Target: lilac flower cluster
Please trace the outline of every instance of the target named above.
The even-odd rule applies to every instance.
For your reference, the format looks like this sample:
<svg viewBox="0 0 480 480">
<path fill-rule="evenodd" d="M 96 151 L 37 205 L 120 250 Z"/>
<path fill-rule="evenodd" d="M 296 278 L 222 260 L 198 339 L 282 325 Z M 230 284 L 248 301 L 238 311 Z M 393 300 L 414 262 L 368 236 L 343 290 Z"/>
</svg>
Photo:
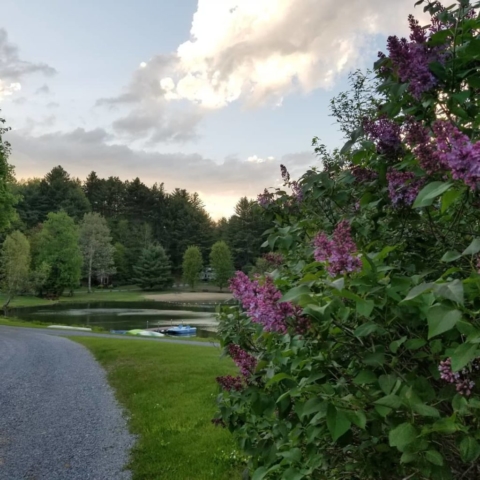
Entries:
<svg viewBox="0 0 480 480">
<path fill-rule="evenodd" d="M 263 257 L 267 262 L 274 266 L 280 266 L 284 263 L 284 259 L 282 254 L 274 252 L 271 252 L 264 254 Z"/>
<path fill-rule="evenodd" d="M 242 272 L 238 271 L 230 282 L 230 288 L 234 297 L 240 301 L 253 322 L 262 324 L 266 331 L 273 331 L 286 334 L 287 328 L 286 318 L 299 316 L 301 308 L 293 305 L 289 302 L 283 302 L 279 303 L 282 294 L 275 286 L 271 277 L 266 277 L 261 285 L 258 279 L 251 280 Z"/>
<path fill-rule="evenodd" d="M 363 183 L 370 182 L 377 179 L 378 177 L 378 173 L 373 170 L 358 166 L 354 166 L 350 171 L 353 176 L 354 176 L 356 181 L 359 183 Z"/>
<path fill-rule="evenodd" d="M 395 122 L 384 117 L 382 117 L 375 120 L 373 120 L 366 118 L 363 119 L 363 128 L 368 137 L 375 143 L 378 153 L 384 155 L 389 159 L 396 159 L 401 151 L 402 145 L 400 135 L 400 126 Z"/>
<path fill-rule="evenodd" d="M 469 371 L 465 368 L 458 372 L 453 372 L 451 366 L 451 359 L 447 358 L 445 361 L 441 361 L 438 369 L 440 373 L 440 378 L 448 383 L 455 384 L 456 389 L 459 394 L 465 396 L 470 396 L 475 385 L 475 382 L 469 378 Z M 477 359 L 472 362 L 472 368 L 476 371 L 480 371 L 480 361 Z"/>
<path fill-rule="evenodd" d="M 387 47 L 393 67 L 402 82 L 409 82 L 409 90 L 416 99 L 419 99 L 424 92 L 428 91 L 437 85 L 438 81 L 429 68 L 429 64 L 436 61 L 441 63 L 445 61 L 445 57 L 444 50 L 440 47 L 429 47 L 427 41 L 428 39 L 426 33 L 412 15 L 409 15 L 409 23 L 411 32 L 410 37 L 410 41 L 404 38 L 399 39 L 397 36 L 390 36 L 387 41 Z"/>
<path fill-rule="evenodd" d="M 473 189 L 477 188 L 477 183 L 480 182 L 480 142 L 472 143 L 468 137 L 464 134 L 454 125 L 448 121 L 441 120 L 436 122 L 433 126 L 433 130 L 436 136 L 438 157 L 441 162 L 449 167 L 452 173 L 453 178 L 462 180 Z"/>
<path fill-rule="evenodd" d="M 423 183 L 420 179 L 415 180 L 415 174 L 411 172 L 402 172 L 392 169 L 391 168 L 387 174 L 389 196 L 392 203 L 395 208 L 403 206 L 411 206 L 415 200 Z"/>
<path fill-rule="evenodd" d="M 361 270 L 362 266 L 362 262 L 356 254 L 357 248 L 351 236 L 351 229 L 347 220 L 343 220 L 337 226 L 330 240 L 325 233 L 318 234 L 314 240 L 314 244 L 315 248 L 314 255 L 315 260 L 328 263 L 327 270 L 331 276 L 336 276 L 340 274 L 345 274 Z"/>
<path fill-rule="evenodd" d="M 266 189 L 265 188 L 263 193 L 258 195 L 257 200 L 260 205 L 265 208 L 269 206 L 273 201 L 273 194 L 271 193 Z"/>
<path fill-rule="evenodd" d="M 234 377 L 230 375 L 222 376 L 216 377 L 216 380 L 222 389 L 229 391 L 239 391 L 243 390 L 245 386 L 242 377 L 238 376 Z"/>
<path fill-rule="evenodd" d="M 257 361 L 255 357 L 249 354 L 245 351 L 239 346 L 234 344 L 230 344 L 228 348 L 229 354 L 235 363 L 240 369 L 241 374 L 247 379 L 252 375 L 257 365 Z"/>
</svg>

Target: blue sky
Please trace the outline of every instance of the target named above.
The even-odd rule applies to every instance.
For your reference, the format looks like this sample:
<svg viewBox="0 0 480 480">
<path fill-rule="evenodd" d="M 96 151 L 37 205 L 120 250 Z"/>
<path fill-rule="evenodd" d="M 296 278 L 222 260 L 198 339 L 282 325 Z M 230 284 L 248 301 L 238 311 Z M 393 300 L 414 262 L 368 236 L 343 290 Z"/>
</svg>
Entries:
<svg viewBox="0 0 480 480">
<path fill-rule="evenodd" d="M 331 0 L 184 0 L 175 2 L 163 0 L 113 0 L 69 2 L 62 0 L 3 0 L 0 24 L 0 109 L 13 131 L 8 135 L 13 147 L 12 161 L 19 179 L 43 175 L 58 163 L 74 175 L 84 179 L 92 169 L 102 176 L 115 175 L 127 180 L 139 176 L 145 183 L 164 182 L 167 190 L 179 187 L 199 192 L 213 218 L 230 215 L 239 196 L 253 197 L 265 187 L 277 185 L 281 162 L 297 175 L 316 162 L 310 145 L 312 137 L 318 134 L 331 149 L 343 141 L 327 112 L 330 98 L 346 88 L 346 77 L 350 70 L 371 66 L 379 49 L 384 50 L 386 34 L 405 33 L 407 14 L 414 11 L 412 0 L 358 0 L 341 3 Z"/>
</svg>

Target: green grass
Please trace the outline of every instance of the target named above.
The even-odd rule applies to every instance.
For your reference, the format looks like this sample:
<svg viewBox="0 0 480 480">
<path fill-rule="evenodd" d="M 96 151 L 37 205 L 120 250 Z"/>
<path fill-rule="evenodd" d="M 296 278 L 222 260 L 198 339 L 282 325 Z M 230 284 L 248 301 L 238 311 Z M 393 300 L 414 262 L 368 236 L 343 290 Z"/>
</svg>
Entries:
<svg viewBox="0 0 480 480">
<path fill-rule="evenodd" d="M 6 318 L 2 317 L 0 320 L 0 325 L 16 327 L 37 328 L 46 328 L 50 325 L 54 325 L 56 323 L 54 322 L 26 321 L 18 319 Z M 102 327 L 96 326 L 92 326 L 94 327 L 90 327 L 94 333 L 108 333 Z M 84 327 L 84 325 L 68 325 L 73 326 Z"/>
<path fill-rule="evenodd" d="M 242 467 L 229 459 L 230 455 L 237 450 L 229 432 L 211 424 L 215 409 L 216 386 L 215 376 L 235 373 L 235 369 L 229 360 L 219 360 L 219 349 L 149 342 L 123 341 L 95 338 L 71 338 L 87 347 L 106 370 L 109 382 L 115 390 L 118 399 L 129 414 L 129 425 L 132 433 L 139 436 L 133 449 L 129 467 L 133 473 L 133 480 L 169 480 L 240 479 Z"/>
</svg>

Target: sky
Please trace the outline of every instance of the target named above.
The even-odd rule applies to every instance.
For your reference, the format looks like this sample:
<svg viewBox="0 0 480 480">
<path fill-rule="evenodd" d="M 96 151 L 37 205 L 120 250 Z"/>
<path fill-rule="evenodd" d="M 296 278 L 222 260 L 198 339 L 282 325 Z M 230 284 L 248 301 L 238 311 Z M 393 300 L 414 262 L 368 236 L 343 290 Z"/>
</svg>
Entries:
<svg viewBox="0 0 480 480">
<path fill-rule="evenodd" d="M 265 188 L 280 185 L 280 164 L 284 164 L 295 178 L 318 163 L 310 143 L 316 135 L 331 149 L 342 145 L 343 139 L 328 111 L 329 99 L 348 88 L 348 72 L 371 67 L 390 34 L 406 35 L 409 12 L 422 19 L 422 11 L 410 0 L 176 0 L 84 0 L 77 2 L 58 0 L 2 0 L 2 16 L 0 20 L 0 110 L 12 130 L 6 137 L 12 145 L 11 160 L 18 179 L 42 177 L 56 165 L 61 165 L 73 176 L 83 179 L 93 170 L 101 177 L 117 176 L 124 180 L 139 177 L 145 184 L 163 183 L 167 192 L 179 187 L 198 192 L 213 219 L 230 216 L 240 196 L 254 198 Z"/>
</svg>

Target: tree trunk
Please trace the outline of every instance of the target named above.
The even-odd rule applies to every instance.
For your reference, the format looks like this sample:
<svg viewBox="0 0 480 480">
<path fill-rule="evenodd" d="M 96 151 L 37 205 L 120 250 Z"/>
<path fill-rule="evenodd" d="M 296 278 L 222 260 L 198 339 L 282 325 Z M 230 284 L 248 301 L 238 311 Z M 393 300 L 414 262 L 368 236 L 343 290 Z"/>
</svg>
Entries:
<svg viewBox="0 0 480 480">
<path fill-rule="evenodd" d="M 93 258 L 91 255 L 89 261 L 88 278 L 88 293 L 91 293 L 91 284 L 92 268 L 92 264 Z"/>
<path fill-rule="evenodd" d="M 11 301 L 14 297 L 14 295 L 10 293 L 6 301 L 3 306 L 4 316 L 7 316 L 8 308 L 8 306 Z"/>
</svg>

